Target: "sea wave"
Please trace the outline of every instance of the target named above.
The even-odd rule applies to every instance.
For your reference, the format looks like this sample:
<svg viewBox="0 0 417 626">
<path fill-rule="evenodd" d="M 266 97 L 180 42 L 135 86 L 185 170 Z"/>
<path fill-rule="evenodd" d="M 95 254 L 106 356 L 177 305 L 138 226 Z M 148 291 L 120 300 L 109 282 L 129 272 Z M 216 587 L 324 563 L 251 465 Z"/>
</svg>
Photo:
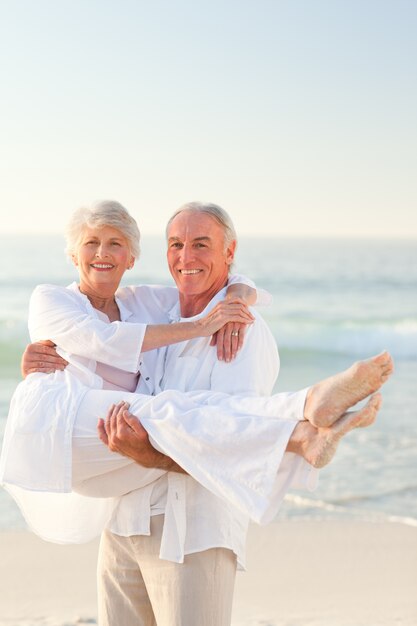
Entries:
<svg viewBox="0 0 417 626">
<path fill-rule="evenodd" d="M 408 526 L 417 527 L 417 518 L 410 516 L 396 515 L 381 511 L 375 511 L 371 509 L 357 509 L 353 507 L 344 506 L 323 500 L 310 498 L 293 494 L 286 494 L 285 501 L 301 512 L 302 519 L 314 518 L 315 520 L 319 516 L 320 519 L 329 514 L 335 515 L 344 518 L 353 518 L 378 523 L 386 522 L 403 524 Z M 311 515 L 307 514 L 310 509 Z M 313 514 L 314 510 L 317 513 Z"/>
<path fill-rule="evenodd" d="M 417 485 L 409 485 L 393 489 L 378 493 L 365 494 L 349 495 L 345 497 L 341 497 L 336 499 L 332 498 L 332 504 L 341 506 L 351 505 L 355 503 L 368 502 L 376 499 L 399 496 L 417 496 Z"/>
<path fill-rule="evenodd" d="M 305 351 L 344 354 L 359 356 L 377 353 L 383 350 L 387 350 L 398 360 L 417 360 L 417 321 L 409 318 L 392 322 L 362 323 L 352 321 L 325 323 L 316 320 L 302 321 L 298 320 L 278 321 L 272 324 L 275 337 L 281 350 L 294 351 Z"/>
</svg>

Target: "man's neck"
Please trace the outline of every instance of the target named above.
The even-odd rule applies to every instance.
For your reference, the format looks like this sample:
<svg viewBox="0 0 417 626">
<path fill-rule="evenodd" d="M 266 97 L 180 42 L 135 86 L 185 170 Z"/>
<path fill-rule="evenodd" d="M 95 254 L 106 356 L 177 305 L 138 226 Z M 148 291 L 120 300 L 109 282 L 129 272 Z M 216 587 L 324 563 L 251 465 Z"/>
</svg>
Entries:
<svg viewBox="0 0 417 626">
<path fill-rule="evenodd" d="M 212 289 L 207 291 L 202 294 L 189 295 L 187 294 L 179 293 L 180 310 L 181 317 L 186 318 L 192 317 L 201 313 L 218 292 L 227 285 L 227 278 L 221 286 L 217 285 Z"/>
</svg>

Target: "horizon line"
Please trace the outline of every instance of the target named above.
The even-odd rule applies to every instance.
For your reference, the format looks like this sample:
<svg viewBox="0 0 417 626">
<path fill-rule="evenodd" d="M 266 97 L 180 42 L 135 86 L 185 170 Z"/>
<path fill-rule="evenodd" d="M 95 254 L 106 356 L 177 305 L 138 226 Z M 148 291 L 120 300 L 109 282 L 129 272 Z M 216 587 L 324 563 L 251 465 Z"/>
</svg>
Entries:
<svg viewBox="0 0 417 626">
<path fill-rule="evenodd" d="M 355 234 L 351 233 L 345 234 L 336 233 L 324 234 L 310 234 L 304 233 L 300 234 L 280 233 L 275 234 L 267 233 L 243 233 L 238 235 L 238 239 L 244 238 L 251 239 L 261 238 L 266 239 L 310 239 L 314 240 L 327 239 L 359 239 L 380 240 L 417 241 L 417 234 L 413 235 L 407 234 L 374 234 L 363 233 Z M 39 236 L 46 237 L 60 237 L 64 238 L 64 233 L 56 231 L 36 232 L 22 231 L 18 232 L 14 231 L 8 232 L 0 232 L 0 237 L 35 237 Z M 166 235 L 154 232 L 141 232 L 141 239 L 147 237 L 156 237 L 164 239 Z"/>
</svg>

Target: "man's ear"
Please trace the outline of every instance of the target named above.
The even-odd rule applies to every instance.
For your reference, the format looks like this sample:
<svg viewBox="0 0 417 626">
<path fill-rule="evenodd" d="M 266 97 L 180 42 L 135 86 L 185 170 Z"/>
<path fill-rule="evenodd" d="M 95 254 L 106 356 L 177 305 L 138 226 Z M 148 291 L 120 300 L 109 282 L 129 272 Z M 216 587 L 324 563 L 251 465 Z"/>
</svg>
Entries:
<svg viewBox="0 0 417 626">
<path fill-rule="evenodd" d="M 232 240 L 228 246 L 227 245 L 226 254 L 226 261 L 227 265 L 231 265 L 233 262 L 237 244 L 236 240 Z"/>
</svg>

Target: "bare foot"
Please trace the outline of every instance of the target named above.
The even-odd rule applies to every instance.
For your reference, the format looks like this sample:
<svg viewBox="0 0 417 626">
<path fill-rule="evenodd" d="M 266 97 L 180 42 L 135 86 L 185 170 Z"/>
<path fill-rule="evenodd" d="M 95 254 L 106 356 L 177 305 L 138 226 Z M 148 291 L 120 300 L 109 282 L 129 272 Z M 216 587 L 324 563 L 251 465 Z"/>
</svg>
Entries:
<svg viewBox="0 0 417 626">
<path fill-rule="evenodd" d="M 384 352 L 367 360 L 354 363 L 350 368 L 323 381 L 313 386 L 308 392 L 304 412 L 304 418 L 311 422 L 315 427 L 326 427 L 331 425 L 350 408 L 360 401 L 376 391 L 386 382 L 393 371 L 393 361 L 388 352 Z"/>
<path fill-rule="evenodd" d="M 334 456 L 338 445 L 343 436 L 355 428 L 370 426 L 374 421 L 382 403 L 382 398 L 381 394 L 374 394 L 370 399 L 365 407 L 359 411 L 345 413 L 342 417 L 329 427 L 320 427 L 316 428 L 306 421 L 301 422 L 297 425 L 292 437 L 287 448 L 288 451 L 296 452 L 305 458 L 306 461 L 317 468 L 321 468 L 328 464 Z"/>
</svg>

